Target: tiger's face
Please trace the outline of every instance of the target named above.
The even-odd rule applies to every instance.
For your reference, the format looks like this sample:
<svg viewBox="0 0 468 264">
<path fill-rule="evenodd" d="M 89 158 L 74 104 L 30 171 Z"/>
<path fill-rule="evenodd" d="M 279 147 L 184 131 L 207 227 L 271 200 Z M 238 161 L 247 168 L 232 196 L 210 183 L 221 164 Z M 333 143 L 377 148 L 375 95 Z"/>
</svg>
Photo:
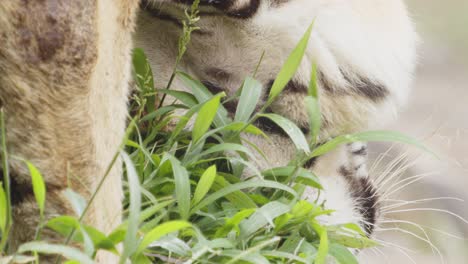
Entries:
<svg viewBox="0 0 468 264">
<path fill-rule="evenodd" d="M 380 1 L 269 0 L 201 0 L 200 20 L 197 24 L 201 29 L 194 32 L 191 43 L 183 62 L 184 69 L 201 80 L 215 92 L 222 90 L 232 95 L 240 86 L 246 76 L 253 75 L 263 52 L 264 56 L 255 77 L 263 83 L 265 96 L 280 68 L 309 25 L 314 22 L 312 37 L 305 57 L 295 77 L 289 84 L 281 98 L 277 100 L 270 110 L 283 115 L 294 121 L 303 129 L 309 127 L 303 101 L 309 82 L 312 65 L 317 64 L 321 97 L 323 127 L 321 135 L 323 139 L 340 134 L 359 131 L 380 126 L 393 118 L 407 98 L 415 58 L 414 45 L 416 39 L 411 22 L 401 1 Z M 184 17 L 184 10 L 193 0 L 160 0 L 143 3 L 145 10 L 139 21 L 145 21 L 138 32 L 145 32 L 147 40 L 153 42 L 152 47 L 163 51 L 159 61 L 174 55 L 178 45 L 169 48 L 155 43 L 155 38 L 164 38 L 162 43 L 171 42 L 175 44 L 180 33 L 181 21 Z"/>
<path fill-rule="evenodd" d="M 414 52 L 416 37 L 402 1 L 367 0 L 361 1 L 317 0 L 201 0 L 199 30 L 195 31 L 179 68 L 200 80 L 214 93 L 223 91 L 232 96 L 241 85 L 246 76 L 255 76 L 263 85 L 264 98 L 259 105 L 264 103 L 274 80 L 285 60 L 310 25 L 314 23 L 312 36 L 304 58 L 296 74 L 278 99 L 267 111 L 282 115 L 293 121 L 307 134 L 309 125 L 304 101 L 311 76 L 312 65 L 317 65 L 319 92 L 323 125 L 320 135 L 320 140 L 325 141 L 332 136 L 375 128 L 394 116 L 407 97 L 415 57 Z M 332 224 L 352 222 L 361 224 L 368 234 L 372 233 L 379 214 L 378 195 L 366 168 L 366 146 L 352 143 L 306 165 L 320 177 L 326 191 L 321 195 L 327 206 L 336 210 L 331 216 L 326 217 L 325 222 Z M 154 72 L 159 73 L 155 78 L 158 87 L 164 87 L 171 75 L 177 53 L 177 43 L 181 30 L 184 11 L 193 0 L 161 0 L 143 2 L 135 38 L 136 46 L 144 48 L 147 52 Z M 294 157 L 294 146 L 277 128 L 266 122 L 260 121 L 257 125 L 267 131 L 272 141 L 254 137 L 248 138 L 269 156 L 269 162 L 255 161 L 260 170 L 285 165 Z M 232 113 L 236 112 L 235 105 L 224 105 Z M 175 82 L 175 89 L 185 89 L 182 83 Z M 312 199 L 316 195 L 312 190 L 305 196 Z"/>
</svg>

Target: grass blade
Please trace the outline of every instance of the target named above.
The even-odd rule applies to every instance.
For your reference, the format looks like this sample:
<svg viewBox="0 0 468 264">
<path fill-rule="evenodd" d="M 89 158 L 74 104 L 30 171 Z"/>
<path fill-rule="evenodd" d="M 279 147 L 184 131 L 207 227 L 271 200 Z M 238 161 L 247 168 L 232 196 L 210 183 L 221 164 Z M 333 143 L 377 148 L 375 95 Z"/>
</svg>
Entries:
<svg viewBox="0 0 468 264">
<path fill-rule="evenodd" d="M 130 194 L 130 201 L 129 208 L 128 225 L 123 246 L 124 248 L 123 252 L 120 259 L 120 263 L 123 264 L 135 251 L 138 245 L 138 240 L 137 235 L 139 223 L 139 218 L 141 207 L 141 194 L 139 178 L 137 174 L 134 166 L 129 156 L 125 152 L 121 152 L 121 156 L 125 165 L 127 174 L 129 192 Z"/>
<path fill-rule="evenodd" d="M 42 241 L 35 242 L 31 242 L 23 244 L 18 248 L 18 253 L 35 252 L 46 254 L 55 254 L 60 255 L 66 258 L 71 260 L 75 260 L 82 264 L 94 264 L 93 260 L 85 254 L 81 252 L 77 249 L 72 247 L 61 245 L 50 244 Z"/>
<path fill-rule="evenodd" d="M 211 125 L 214 119 L 219 107 L 220 103 L 220 99 L 222 94 L 214 97 L 207 101 L 201 108 L 198 113 L 192 132 L 192 137 L 194 142 L 198 142 L 199 139 L 207 132 Z"/>
<path fill-rule="evenodd" d="M 46 187 L 42 176 L 38 169 L 31 163 L 27 161 L 25 161 L 29 170 L 31 176 L 34 195 L 40 211 L 40 215 L 43 216 L 44 214 L 45 203 L 46 197 Z"/>
<path fill-rule="evenodd" d="M 171 96 L 175 98 L 181 102 L 185 105 L 189 107 L 192 107 L 198 104 L 197 100 L 193 94 L 187 92 L 175 90 L 161 89 L 157 89 L 158 93 L 166 94 Z"/>
<path fill-rule="evenodd" d="M 241 224 L 241 239 L 245 239 L 259 230 L 269 224 L 274 228 L 274 219 L 290 211 L 290 206 L 284 204 L 276 201 L 274 201 L 265 205 L 259 209 L 247 220 Z"/>
<path fill-rule="evenodd" d="M 190 214 L 190 199 L 191 193 L 190 186 L 189 175 L 187 171 L 175 157 L 167 153 L 166 152 L 165 157 L 171 162 L 172 168 L 175 184 L 175 195 L 177 200 L 180 217 L 185 220 L 189 218 Z"/>
<path fill-rule="evenodd" d="M 202 83 L 194 79 L 188 75 L 184 73 L 178 72 L 178 76 L 183 83 L 189 88 L 190 88 L 194 95 L 197 99 L 199 103 L 205 102 L 211 99 L 213 95 Z M 216 127 L 226 126 L 227 124 L 231 123 L 227 110 L 221 105 L 219 105 L 219 108 L 213 121 Z"/>
<path fill-rule="evenodd" d="M 329 243 L 328 236 L 326 228 L 325 228 L 321 226 L 317 223 L 312 223 L 312 226 L 319 236 L 320 238 L 320 243 L 318 249 L 318 251 L 315 258 L 314 264 L 327 264 L 326 260 L 328 255 L 329 247 Z"/>
<path fill-rule="evenodd" d="M 249 188 L 262 188 L 260 187 L 268 188 L 277 189 L 285 191 L 291 194 L 296 198 L 298 194 L 294 190 L 286 185 L 278 183 L 274 181 L 260 180 L 254 179 L 256 180 L 251 180 L 230 185 L 212 194 L 207 197 L 192 209 L 191 212 L 193 213 L 199 210 L 212 203 L 218 199 L 236 191 Z"/>
<path fill-rule="evenodd" d="M 0 233 L 3 235 L 5 233 L 7 221 L 8 214 L 7 211 L 8 210 L 6 194 L 3 187 L 3 183 L 1 181 L 0 183 Z"/>
<path fill-rule="evenodd" d="M 345 247 L 341 245 L 334 243 L 332 245 L 331 243 L 329 250 L 329 254 L 333 256 L 337 262 L 339 264 L 358 264 L 358 262 L 355 256 Z"/>
<path fill-rule="evenodd" d="M 248 76 L 244 82 L 238 105 L 236 111 L 234 120 L 240 122 L 247 122 L 250 118 L 257 105 L 262 93 L 262 84 L 256 80 Z"/>
<path fill-rule="evenodd" d="M 291 53 L 284 64 L 273 84 L 271 88 L 268 100 L 267 105 L 272 103 L 276 97 L 280 94 L 289 82 L 293 77 L 298 69 L 306 50 L 309 41 L 313 26 L 313 24 L 309 26 L 309 27 L 300 41 Z"/>
<path fill-rule="evenodd" d="M 192 226 L 189 222 L 183 221 L 172 221 L 161 224 L 146 234 L 140 244 L 137 251 L 137 255 L 143 252 L 148 246 L 156 241 L 162 237 L 168 234 L 184 229 L 188 228 Z"/>
<path fill-rule="evenodd" d="M 335 149 L 340 145 L 349 143 L 362 141 L 365 142 L 377 141 L 388 142 L 398 142 L 407 144 L 415 146 L 427 152 L 436 157 L 438 156 L 417 140 L 405 135 L 398 132 L 392 131 L 367 131 L 369 132 L 364 132 L 353 134 L 339 136 L 318 147 L 311 153 L 310 157 L 315 157 L 323 155 Z"/>
<path fill-rule="evenodd" d="M 210 167 L 203 173 L 203 174 L 200 179 L 195 190 L 194 196 L 192 202 L 194 205 L 199 203 L 205 196 L 208 193 L 212 186 L 216 177 L 216 166 L 214 165 Z"/>
<path fill-rule="evenodd" d="M 5 197 L 6 201 L 5 204 L 6 208 L 5 221 L 5 228 L 1 238 L 0 245 L 0 253 L 2 253 L 7 245 L 7 242 L 12 221 L 11 195 L 10 186 L 11 182 L 10 180 L 9 167 L 7 147 L 6 140 L 5 113 L 3 108 L 1 108 L 0 111 L 1 148 L 1 156 L 3 176 L 3 184 L 5 193 Z"/>
<path fill-rule="evenodd" d="M 316 65 L 314 64 L 312 68 L 311 78 L 309 86 L 309 92 L 308 90 L 309 95 L 305 99 L 305 103 L 307 111 L 309 116 L 310 134 L 312 140 L 311 145 L 315 144 L 320 131 L 322 121 L 321 118 L 321 114 L 318 93 L 317 76 Z"/>
<path fill-rule="evenodd" d="M 310 148 L 308 143 L 304 135 L 300 129 L 291 121 L 279 115 L 275 114 L 261 114 L 260 117 L 264 117 L 269 119 L 275 123 L 283 129 L 285 133 L 289 134 L 288 135 L 295 145 L 297 149 L 304 151 L 306 153 L 310 153 Z"/>
<path fill-rule="evenodd" d="M 70 189 L 66 189 L 66 190 L 64 193 L 64 194 L 72 206 L 73 210 L 74 210 L 78 217 L 81 217 L 86 207 L 86 201 L 82 196 Z"/>
</svg>

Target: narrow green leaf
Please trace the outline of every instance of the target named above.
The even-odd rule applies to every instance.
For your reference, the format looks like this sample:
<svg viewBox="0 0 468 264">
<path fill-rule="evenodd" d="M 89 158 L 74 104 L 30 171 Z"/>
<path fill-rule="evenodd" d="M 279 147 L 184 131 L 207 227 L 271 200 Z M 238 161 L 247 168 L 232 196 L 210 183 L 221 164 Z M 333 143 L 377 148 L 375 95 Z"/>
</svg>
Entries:
<svg viewBox="0 0 468 264">
<path fill-rule="evenodd" d="M 198 204 L 205 196 L 209 191 L 211 188 L 216 177 L 216 172 L 217 172 L 215 164 L 206 170 L 201 177 L 196 187 L 193 199 L 192 204 Z"/>
<path fill-rule="evenodd" d="M 333 256 L 338 263 L 339 264 L 358 264 L 358 262 L 355 256 L 345 247 L 339 244 L 333 243 L 332 245 L 331 243 L 329 250 L 329 254 Z"/>
<path fill-rule="evenodd" d="M 60 216 L 50 219 L 46 224 L 47 227 L 64 236 L 67 236 L 71 234 L 74 230 L 78 228 L 80 224 L 77 218 L 70 216 L 62 215 L 64 216 Z M 81 238 L 77 236 L 77 237 L 72 238 L 76 241 L 81 242 Z"/>
<path fill-rule="evenodd" d="M 65 262 L 63 263 L 65 264 L 81 264 L 77 261 L 73 260 L 69 260 Z"/>
<path fill-rule="evenodd" d="M 78 217 L 81 217 L 85 208 L 87 203 L 85 199 L 80 195 L 72 190 L 67 188 L 64 193 L 65 196 L 68 200 L 72 206 L 73 209 Z"/>
<path fill-rule="evenodd" d="M 315 144 L 319 135 L 322 120 L 321 119 L 321 115 L 319 101 L 318 99 L 311 96 L 307 96 L 304 100 L 306 107 L 307 112 L 309 117 L 310 137 L 312 139 L 312 143 Z"/>
<path fill-rule="evenodd" d="M 308 91 L 308 95 L 316 99 L 318 99 L 318 88 L 317 67 L 316 63 L 313 63 L 312 67 L 310 83 L 309 84 Z"/>
<path fill-rule="evenodd" d="M 291 188 L 286 185 L 278 183 L 274 181 L 272 181 L 253 179 L 255 180 L 251 180 L 230 185 L 208 196 L 197 205 L 193 208 L 191 212 L 195 212 L 214 202 L 214 201 L 236 191 L 249 188 L 262 188 L 260 187 L 276 189 L 285 191 L 291 194 L 297 199 L 297 193 Z"/>
<path fill-rule="evenodd" d="M 40 211 L 41 216 L 43 216 L 44 212 L 46 196 L 46 187 L 42 176 L 38 169 L 31 163 L 27 161 L 25 161 L 31 175 L 33 190 L 35 197 L 37 203 Z"/>
<path fill-rule="evenodd" d="M 211 147 L 200 154 L 200 157 L 203 157 L 210 154 L 221 152 L 229 151 L 234 152 L 234 151 L 249 154 L 247 155 L 251 155 L 250 150 L 244 146 L 239 144 L 231 143 L 223 143 L 221 144 L 216 145 L 212 147 Z"/>
<path fill-rule="evenodd" d="M 286 167 L 281 167 L 275 168 L 268 170 L 262 172 L 262 175 L 267 178 L 287 178 L 291 176 L 297 168 L 293 166 L 284 166 Z M 311 171 L 303 168 L 299 168 L 297 171 L 297 177 L 302 179 L 310 186 L 318 189 L 322 189 L 323 188 L 319 182 L 319 178 Z"/>
<path fill-rule="evenodd" d="M 133 163 L 130 158 L 125 152 L 121 152 L 121 156 L 126 168 L 126 173 L 128 181 L 129 195 L 130 195 L 129 200 L 130 200 L 129 207 L 128 226 L 123 246 L 124 248 L 123 252 L 119 261 L 121 264 L 126 262 L 129 257 L 134 253 L 138 245 L 138 240 L 137 235 L 139 223 L 139 218 L 141 207 L 141 194 L 139 178 L 135 169 Z"/>
<path fill-rule="evenodd" d="M 280 258 L 286 259 L 290 261 L 295 261 L 290 263 L 298 264 L 296 263 L 302 263 L 307 264 L 308 262 L 304 259 L 293 254 L 288 253 L 280 251 L 261 251 L 262 255 L 271 257 Z"/>
<path fill-rule="evenodd" d="M 7 220 L 8 215 L 7 210 L 8 210 L 6 194 L 3 187 L 3 183 L 1 181 L 0 183 L 0 233 L 3 234 L 5 233 Z"/>
<path fill-rule="evenodd" d="M 248 220 L 244 221 L 241 225 L 241 238 L 246 239 L 260 229 L 268 225 L 274 227 L 274 219 L 286 213 L 290 210 L 290 206 L 276 201 L 273 201 L 263 206 L 254 213 Z"/>
<path fill-rule="evenodd" d="M 178 160 L 173 156 L 167 153 L 166 152 L 165 156 L 170 162 L 172 166 L 173 176 L 174 174 L 175 190 L 175 195 L 177 200 L 178 206 L 179 211 L 181 218 L 185 220 L 189 218 L 190 214 L 190 199 L 191 193 L 190 186 L 189 175 L 186 169 L 181 165 L 179 160 Z"/>
<path fill-rule="evenodd" d="M 71 260 L 75 260 L 82 264 L 94 264 L 93 260 L 85 254 L 81 252 L 77 249 L 72 247 L 62 245 L 50 244 L 45 242 L 39 241 L 31 242 L 23 244 L 19 247 L 18 252 L 21 253 L 32 252 L 36 252 L 46 254 L 55 254 L 60 255 L 66 258 Z"/>
<path fill-rule="evenodd" d="M 207 132 L 211 125 L 219 108 L 221 95 L 219 95 L 214 97 L 208 101 L 203 105 L 198 113 L 192 132 L 193 141 L 196 142 Z"/>
<path fill-rule="evenodd" d="M 279 115 L 275 114 L 262 114 L 258 116 L 264 117 L 269 119 L 275 123 L 283 129 L 285 133 L 289 134 L 288 135 L 295 145 L 297 149 L 304 151 L 306 153 L 310 153 L 310 148 L 308 143 L 304 135 L 300 129 L 291 121 Z"/>
<path fill-rule="evenodd" d="M 146 248 L 159 239 L 164 236 L 173 232 L 188 228 L 192 226 L 189 222 L 183 221 L 170 221 L 157 226 L 157 227 L 152 230 L 146 234 L 138 247 L 137 254 L 142 253 Z"/>
<path fill-rule="evenodd" d="M 140 119 L 140 122 L 143 122 L 153 120 L 169 113 L 177 109 L 181 109 L 184 107 L 180 105 L 167 105 L 169 106 L 165 106 L 161 107 L 154 111 L 145 115 L 144 117 Z"/>
<path fill-rule="evenodd" d="M 228 262 L 225 264 L 232 264 L 239 263 L 239 260 L 245 260 L 255 264 L 268 264 L 270 263 L 266 257 L 261 254 L 260 253 L 262 249 L 271 245 L 278 244 L 278 243 L 281 239 L 280 237 L 276 236 L 271 238 L 270 238 L 260 242 L 249 248 L 239 252 L 239 253 L 235 254 L 233 259 L 232 259 Z"/>
<path fill-rule="evenodd" d="M 189 107 L 192 107 L 198 104 L 199 103 L 194 95 L 190 93 L 182 91 L 175 90 L 161 89 L 157 89 L 158 93 L 166 94 L 171 96 L 175 98 L 184 104 Z"/>
<path fill-rule="evenodd" d="M 175 128 L 171 131 L 171 135 L 168 141 L 171 146 L 176 139 L 184 129 L 195 113 L 199 111 L 199 109 L 203 106 L 200 104 L 193 107 L 186 112 L 184 116 L 180 117 L 180 119 L 177 124 Z"/>
<path fill-rule="evenodd" d="M 267 258 L 258 253 L 258 251 L 262 248 L 252 248 L 254 249 L 238 250 L 226 250 L 221 253 L 223 255 L 228 256 L 232 258 L 230 261 L 226 262 L 226 264 L 249 263 L 254 264 L 270 264 L 270 263 Z M 269 241 L 264 242 L 259 245 L 263 246 L 268 246 L 268 244 L 276 242 L 277 238 L 274 238 Z M 266 243 L 266 245 L 263 244 Z"/>
<path fill-rule="evenodd" d="M 189 256 L 191 253 L 192 248 L 190 246 L 190 241 L 185 242 L 184 240 L 180 239 L 173 233 L 161 238 L 157 241 L 152 243 L 155 247 L 162 248 L 166 250 L 172 254 L 177 254 L 181 256 Z"/>
<path fill-rule="evenodd" d="M 17 254 L 13 256 L 6 256 L 4 257 L 0 256 L 0 264 L 8 264 L 12 263 L 17 264 L 29 264 L 35 261 L 36 258 L 34 256 L 30 256 L 18 255 Z"/>
<path fill-rule="evenodd" d="M 365 236 L 352 236 L 344 235 L 337 233 L 333 233 L 329 233 L 330 240 L 340 244 L 349 248 L 354 248 L 361 249 L 373 247 L 380 245 L 375 241 Z"/>
<path fill-rule="evenodd" d="M 348 224 L 339 225 L 339 227 L 350 230 L 357 233 L 358 234 L 362 236 L 366 236 L 367 235 L 362 229 L 362 227 L 354 223 L 346 223 Z"/>
<path fill-rule="evenodd" d="M 273 84 L 271 88 L 267 104 L 273 102 L 276 97 L 280 94 L 289 82 L 293 77 L 299 67 L 306 50 L 309 41 L 313 26 L 313 24 L 309 26 L 309 27 L 302 38 L 291 53 L 284 64 Z"/>
<path fill-rule="evenodd" d="M 236 191 L 225 195 L 227 196 L 224 197 L 231 202 L 235 207 L 239 209 L 243 209 L 256 208 L 257 206 L 253 200 L 246 193 L 242 191 Z M 216 177 L 216 178 L 212 188 L 213 190 L 218 191 L 231 185 L 231 183 L 224 178 L 226 177 L 220 176 Z"/>
<path fill-rule="evenodd" d="M 326 260 L 328 255 L 329 247 L 329 243 L 328 236 L 326 228 L 325 228 L 321 226 L 317 223 L 312 223 L 312 226 L 319 236 L 320 238 L 320 243 L 319 245 L 317 254 L 315 258 L 314 264 L 327 264 Z"/>
<path fill-rule="evenodd" d="M 255 126 L 250 124 L 246 126 L 246 123 L 240 122 L 234 122 L 236 123 L 232 123 L 224 127 L 223 130 L 232 131 L 239 131 L 255 135 L 260 135 L 264 137 L 265 138 L 267 138 L 267 135 L 260 129 Z M 242 131 L 240 130 L 245 129 Z"/>
<path fill-rule="evenodd" d="M 226 236 L 232 229 L 236 230 L 236 233 L 239 234 L 240 232 L 239 224 L 245 219 L 252 215 L 256 210 L 255 208 L 248 208 L 250 209 L 245 209 L 240 211 L 233 216 L 232 218 L 228 219 L 222 228 L 217 229 L 215 236 L 216 237 L 220 238 Z"/>
<path fill-rule="evenodd" d="M 257 105 L 262 93 L 262 84 L 256 80 L 250 77 L 247 77 L 244 82 L 241 94 L 237 108 L 234 120 L 242 122 L 247 122 L 250 118 Z"/>
<path fill-rule="evenodd" d="M 13 221 L 12 218 L 11 193 L 11 182 L 9 170 L 9 157 L 8 153 L 7 146 L 5 119 L 5 111 L 2 106 L 0 109 L 0 123 L 1 145 L 0 149 L 1 153 L 1 161 L 3 176 L 3 183 L 5 194 L 5 198 L 6 202 L 3 204 L 6 206 L 5 222 L 5 228 L 3 231 L 6 233 L 2 233 L 2 237 L 0 239 L 0 252 L 3 252 L 6 248 L 9 235 L 9 231 Z"/>
<path fill-rule="evenodd" d="M 193 94 L 197 99 L 199 103 L 203 103 L 211 99 L 213 95 L 202 83 L 194 79 L 188 75 L 178 71 L 177 75 L 184 84 L 189 88 L 190 88 Z M 226 126 L 228 124 L 232 122 L 228 115 L 228 111 L 222 106 L 224 105 L 219 105 L 219 108 L 213 121 L 216 127 Z"/>
<path fill-rule="evenodd" d="M 115 245 L 112 240 L 109 239 L 105 234 L 98 230 L 92 227 L 88 226 L 83 226 L 82 228 L 86 231 L 88 235 L 91 239 L 96 249 L 104 249 L 112 252 L 117 253 L 117 251 L 115 247 Z"/>
<path fill-rule="evenodd" d="M 79 227 L 80 231 L 83 237 L 83 243 L 84 251 L 88 256 L 92 257 L 94 254 L 94 250 L 95 250 L 93 241 L 85 229 L 81 226 Z"/>
<path fill-rule="evenodd" d="M 407 144 L 415 146 L 437 157 L 435 153 L 430 150 L 417 140 L 395 131 L 367 131 L 369 132 L 364 132 L 339 136 L 314 149 L 310 156 L 311 157 L 315 157 L 323 155 L 337 148 L 338 146 L 349 143 L 362 141 L 365 142 L 377 141 L 386 142 L 398 142 Z"/>
<path fill-rule="evenodd" d="M 149 259 L 149 257 L 143 254 L 139 254 L 137 255 L 132 257 L 132 263 L 145 264 L 150 264 L 154 263 Z"/>
</svg>

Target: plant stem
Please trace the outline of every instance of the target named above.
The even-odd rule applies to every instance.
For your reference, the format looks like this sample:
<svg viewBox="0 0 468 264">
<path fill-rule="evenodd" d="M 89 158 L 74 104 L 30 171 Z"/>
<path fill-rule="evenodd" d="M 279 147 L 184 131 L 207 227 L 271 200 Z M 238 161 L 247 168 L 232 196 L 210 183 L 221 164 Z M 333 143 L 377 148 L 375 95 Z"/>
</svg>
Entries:
<svg viewBox="0 0 468 264">
<path fill-rule="evenodd" d="M 0 113 L 1 139 L 2 157 L 3 179 L 4 183 L 4 187 L 6 195 L 6 199 L 7 213 L 5 229 L 0 243 L 0 253 L 4 252 L 6 248 L 9 234 L 11 228 L 12 220 L 11 196 L 11 183 L 9 171 L 8 156 L 7 152 L 6 135 L 4 108 L 0 108 Z"/>
<path fill-rule="evenodd" d="M 183 25 L 183 31 L 181 36 L 179 40 L 179 50 L 172 73 L 166 88 L 168 90 L 170 89 L 175 78 L 177 72 L 177 68 L 185 53 L 187 49 L 187 45 L 189 44 L 191 37 L 192 32 L 199 29 L 194 25 L 199 21 L 198 10 L 200 0 L 195 0 L 191 6 L 190 13 L 189 15 L 187 10 L 186 13 L 186 21 L 182 21 Z M 167 94 L 164 94 L 157 108 L 161 108 L 166 98 Z"/>
</svg>

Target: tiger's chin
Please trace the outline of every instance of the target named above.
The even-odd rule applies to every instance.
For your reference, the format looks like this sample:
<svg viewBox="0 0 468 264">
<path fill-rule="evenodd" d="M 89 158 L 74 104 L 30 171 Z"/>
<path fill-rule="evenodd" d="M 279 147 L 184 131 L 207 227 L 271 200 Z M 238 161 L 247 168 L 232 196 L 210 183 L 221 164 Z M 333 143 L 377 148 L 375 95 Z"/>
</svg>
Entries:
<svg viewBox="0 0 468 264">
<path fill-rule="evenodd" d="M 371 237 L 379 220 L 380 212 L 380 196 L 374 183 L 373 177 L 369 175 L 367 165 L 367 144 L 357 142 L 341 146 L 325 155 L 314 158 L 304 165 L 305 169 L 312 171 L 318 177 L 323 189 L 319 190 L 315 188 L 308 187 L 303 194 L 302 198 L 315 204 L 322 205 L 325 210 L 332 210 L 332 213 L 317 218 L 325 225 L 339 225 L 351 223 L 360 226 L 367 236 Z M 289 161 L 293 159 L 296 149 L 289 139 L 273 130 L 268 131 L 269 140 L 256 136 L 246 135 L 247 140 L 252 141 L 265 153 L 269 153 L 268 162 L 259 155 L 252 161 L 259 170 L 267 170 L 276 167 L 287 166 Z"/>
<path fill-rule="evenodd" d="M 319 178 L 324 190 L 317 194 L 317 189 L 309 189 L 305 192 L 304 197 L 310 200 L 314 199 L 323 204 L 326 209 L 331 209 L 334 211 L 329 215 L 324 215 L 319 218 L 325 225 L 337 225 L 349 223 L 354 223 L 361 227 L 368 237 L 372 235 L 379 219 L 380 211 L 380 197 L 372 179 L 368 174 L 367 165 L 367 144 L 356 142 L 341 147 L 317 159 L 314 166 L 311 169 Z"/>
</svg>

